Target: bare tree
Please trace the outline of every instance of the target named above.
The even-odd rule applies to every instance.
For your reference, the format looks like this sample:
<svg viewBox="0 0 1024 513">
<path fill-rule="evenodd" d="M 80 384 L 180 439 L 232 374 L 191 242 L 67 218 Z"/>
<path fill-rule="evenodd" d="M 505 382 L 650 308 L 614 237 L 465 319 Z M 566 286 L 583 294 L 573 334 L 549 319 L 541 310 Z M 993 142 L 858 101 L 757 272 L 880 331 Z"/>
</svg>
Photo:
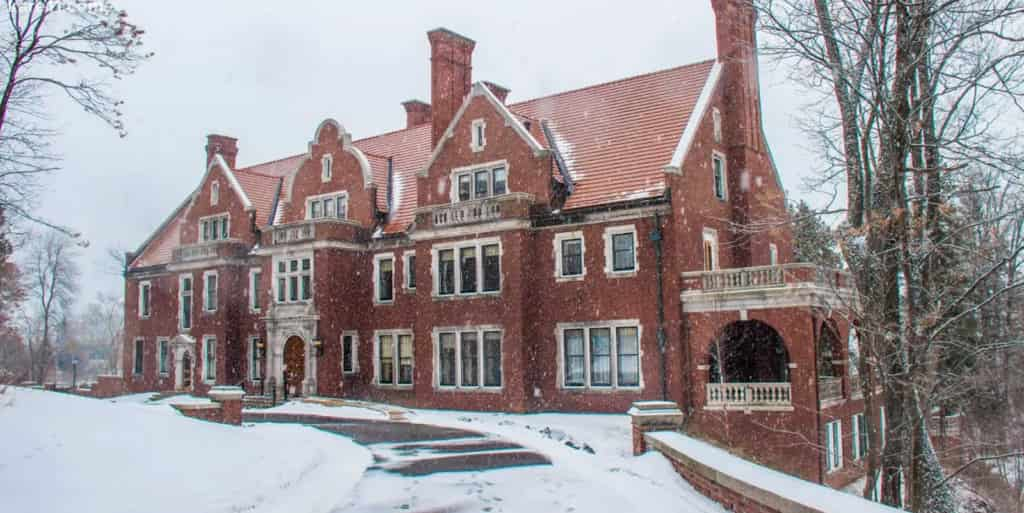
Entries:
<svg viewBox="0 0 1024 513">
<path fill-rule="evenodd" d="M 77 265 L 78 247 L 73 239 L 58 231 L 48 231 L 32 238 L 27 249 L 25 272 L 25 287 L 30 299 L 30 312 L 26 316 L 28 325 L 33 326 L 27 337 L 32 373 L 31 379 L 41 381 L 45 378 L 52 362 L 53 350 L 53 335 L 60 329 L 59 325 L 68 313 L 74 302 L 79 272 Z"/>
<path fill-rule="evenodd" d="M 792 79 L 804 87 L 813 99 L 801 123 L 819 147 L 823 163 L 819 184 L 846 190 L 845 224 L 839 235 L 844 257 L 854 276 L 860 299 L 855 311 L 864 357 L 859 361 L 866 405 L 873 408 L 875 384 L 883 386 L 887 422 L 884 448 L 876 425 L 870 436 L 869 475 L 882 471 L 883 499 L 887 504 L 902 504 L 905 487 L 911 511 L 953 511 L 953 498 L 929 437 L 927 423 L 943 392 L 943 381 L 966 368 L 939 368 L 945 353 L 963 342 L 964 329 L 1000 298 L 1024 285 L 1019 276 L 992 288 L 992 278 L 1019 262 L 1024 245 L 1009 246 L 998 258 L 973 266 L 978 248 L 962 245 L 962 233 L 974 226 L 989 228 L 1001 219 L 1020 217 L 1022 205 L 1008 205 L 993 218 L 967 220 L 959 215 L 965 197 L 975 193 L 971 171 L 988 170 L 1004 185 L 1021 184 L 1022 160 L 1015 147 L 1015 132 L 1024 111 L 1017 98 L 1024 92 L 1024 8 L 1019 0 L 755 0 L 766 39 L 765 51 L 790 67 Z M 973 351 L 989 351 L 998 346 L 978 339 Z M 876 481 L 869 477 L 865 495 Z"/>
<path fill-rule="evenodd" d="M 29 209 L 30 202 L 38 192 L 40 175 L 57 169 L 57 158 L 48 142 L 54 134 L 45 122 L 49 114 L 46 109 L 52 96 L 63 96 L 106 123 L 123 136 L 126 132 L 120 109 L 122 102 L 113 96 L 108 79 L 118 80 L 134 72 L 139 64 L 152 55 L 142 49 L 143 31 L 130 22 L 126 14 L 105 0 L 3 0 L 0 15 L 6 22 L 0 30 L 0 58 L 4 64 L 0 94 L 0 206 L 13 216 L 48 224 Z"/>
<path fill-rule="evenodd" d="M 106 356 L 106 367 L 103 371 L 109 374 L 120 374 L 120 354 L 123 330 L 124 314 L 124 304 L 120 296 L 98 292 L 95 299 L 89 303 L 78 321 L 76 330 L 83 346 L 101 349 Z"/>
</svg>

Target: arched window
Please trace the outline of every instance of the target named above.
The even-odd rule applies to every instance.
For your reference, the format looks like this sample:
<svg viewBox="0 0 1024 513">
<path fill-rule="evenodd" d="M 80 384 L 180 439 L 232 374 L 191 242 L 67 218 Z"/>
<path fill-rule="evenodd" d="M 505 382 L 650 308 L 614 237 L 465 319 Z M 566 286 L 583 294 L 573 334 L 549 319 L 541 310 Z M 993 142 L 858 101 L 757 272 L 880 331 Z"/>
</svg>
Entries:
<svg viewBox="0 0 1024 513">
<path fill-rule="evenodd" d="M 708 358 L 710 383 L 776 383 L 789 381 L 789 357 L 783 339 L 774 328 L 763 322 L 751 320 L 734 322 L 725 327 L 715 343 L 710 346 Z"/>
<path fill-rule="evenodd" d="M 818 341 L 818 373 L 819 377 L 830 378 L 841 376 L 834 362 L 841 356 L 841 349 L 838 335 L 835 329 L 830 323 L 826 322 L 822 326 Z"/>
<path fill-rule="evenodd" d="M 212 206 L 216 206 L 219 201 L 219 182 L 213 182 L 211 186 L 210 203 Z"/>
</svg>

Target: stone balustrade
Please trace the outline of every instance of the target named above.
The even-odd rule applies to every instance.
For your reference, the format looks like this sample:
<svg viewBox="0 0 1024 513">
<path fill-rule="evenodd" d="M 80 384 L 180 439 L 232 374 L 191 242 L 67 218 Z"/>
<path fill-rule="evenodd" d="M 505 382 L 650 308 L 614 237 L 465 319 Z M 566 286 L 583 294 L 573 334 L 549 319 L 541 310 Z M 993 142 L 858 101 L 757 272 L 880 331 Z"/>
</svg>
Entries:
<svg viewBox="0 0 1024 513">
<path fill-rule="evenodd" d="M 792 405 L 791 394 L 791 385 L 787 382 L 779 382 L 775 383 L 707 383 L 706 407 L 733 407 L 737 408 L 762 407 L 788 407 Z"/>
</svg>

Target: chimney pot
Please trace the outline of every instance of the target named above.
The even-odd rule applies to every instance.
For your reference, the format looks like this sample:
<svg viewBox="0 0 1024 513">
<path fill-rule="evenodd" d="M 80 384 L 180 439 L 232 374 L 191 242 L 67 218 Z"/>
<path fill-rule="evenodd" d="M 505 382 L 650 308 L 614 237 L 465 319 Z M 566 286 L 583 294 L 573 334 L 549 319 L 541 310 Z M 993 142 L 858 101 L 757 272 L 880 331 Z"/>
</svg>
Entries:
<svg viewBox="0 0 1024 513">
<path fill-rule="evenodd" d="M 402 103 L 407 115 L 407 121 L 406 128 L 410 128 L 431 122 L 432 109 L 430 104 L 419 100 L 409 100 Z"/>
</svg>

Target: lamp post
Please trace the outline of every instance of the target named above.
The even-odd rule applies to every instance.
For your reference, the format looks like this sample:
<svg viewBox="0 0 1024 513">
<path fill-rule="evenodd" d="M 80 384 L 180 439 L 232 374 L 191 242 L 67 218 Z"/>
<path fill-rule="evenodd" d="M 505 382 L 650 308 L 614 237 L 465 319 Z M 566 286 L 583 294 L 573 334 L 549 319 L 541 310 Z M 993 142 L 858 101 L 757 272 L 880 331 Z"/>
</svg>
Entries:
<svg viewBox="0 0 1024 513">
<path fill-rule="evenodd" d="M 72 390 L 76 389 L 77 369 L 78 362 L 77 358 L 73 358 L 72 361 Z"/>
</svg>

